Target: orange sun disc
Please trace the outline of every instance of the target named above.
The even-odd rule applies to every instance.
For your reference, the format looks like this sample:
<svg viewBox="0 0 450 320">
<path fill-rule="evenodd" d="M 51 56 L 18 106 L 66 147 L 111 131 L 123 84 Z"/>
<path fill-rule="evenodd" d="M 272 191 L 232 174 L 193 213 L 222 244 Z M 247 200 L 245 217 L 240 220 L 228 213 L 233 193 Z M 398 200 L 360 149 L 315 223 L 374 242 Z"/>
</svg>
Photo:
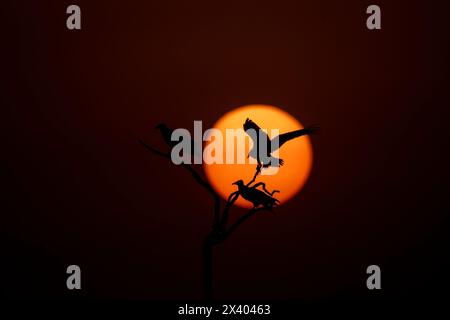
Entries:
<svg viewBox="0 0 450 320">
<path fill-rule="evenodd" d="M 279 190 L 274 196 L 283 204 L 299 192 L 306 182 L 311 170 L 313 159 L 311 142 L 309 136 L 301 136 L 285 143 L 273 155 L 284 160 L 284 165 L 280 167 L 274 175 L 259 175 L 255 182 L 264 182 L 268 191 Z M 261 127 L 260 128 L 269 133 L 269 137 L 273 138 L 270 131 L 274 129 L 278 130 L 280 134 L 291 131 L 302 129 L 303 125 L 287 112 L 275 107 L 266 105 L 248 105 L 233 110 L 222 116 L 213 127 L 221 131 L 224 138 L 223 156 L 226 157 L 226 143 L 233 143 L 226 140 L 226 129 L 243 129 L 243 124 L 248 117 Z M 205 175 L 214 189 L 222 198 L 227 199 L 232 192 L 237 191 L 237 186 L 231 183 L 241 179 L 247 184 L 253 178 L 256 168 L 256 163 L 248 163 L 247 154 L 253 144 L 245 132 L 241 131 L 241 135 L 246 136 L 245 152 L 246 164 L 228 164 L 224 163 L 204 164 Z M 251 208 L 252 204 L 241 197 L 234 203 L 243 208 Z M 205 163 L 209 159 L 206 154 Z M 235 146 L 235 159 L 236 155 L 237 146 Z"/>
</svg>

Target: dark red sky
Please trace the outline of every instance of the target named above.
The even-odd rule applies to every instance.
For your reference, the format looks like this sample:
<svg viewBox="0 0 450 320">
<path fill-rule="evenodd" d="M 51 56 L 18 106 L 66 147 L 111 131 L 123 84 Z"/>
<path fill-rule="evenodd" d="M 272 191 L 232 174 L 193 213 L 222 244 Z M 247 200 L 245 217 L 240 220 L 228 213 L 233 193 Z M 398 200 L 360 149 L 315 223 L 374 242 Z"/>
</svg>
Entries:
<svg viewBox="0 0 450 320">
<path fill-rule="evenodd" d="M 382 10 L 382 31 L 370 32 L 365 27 L 367 1 L 76 1 L 82 10 L 82 31 L 66 30 L 66 1 L 6 1 L 2 4 L 4 39 L 1 95 L 4 181 L 6 188 L 2 211 L 2 267 L 8 279 L 1 289 L 10 296 L 70 296 L 65 288 L 65 266 L 76 263 L 82 268 L 84 288 L 81 294 L 90 297 L 169 299 L 193 299 L 201 297 L 200 244 L 211 223 L 211 200 L 186 172 L 145 151 L 136 141 L 140 137 L 157 147 L 163 146 L 153 126 L 162 121 L 173 127 L 191 127 L 194 120 L 202 120 L 206 129 L 224 113 L 243 104 L 262 103 L 281 107 L 306 124 L 320 124 L 321 133 L 312 138 L 315 160 L 312 174 L 302 193 L 272 214 L 262 213 L 247 223 L 215 251 L 216 297 L 232 299 L 284 299 L 370 296 L 365 287 L 365 268 L 371 264 L 381 265 L 383 291 L 376 296 L 396 297 L 435 292 L 448 282 L 448 201 L 449 37 L 448 6 L 428 1 L 376 1 Z M 237 208 L 233 216 L 244 214 Z"/>
</svg>

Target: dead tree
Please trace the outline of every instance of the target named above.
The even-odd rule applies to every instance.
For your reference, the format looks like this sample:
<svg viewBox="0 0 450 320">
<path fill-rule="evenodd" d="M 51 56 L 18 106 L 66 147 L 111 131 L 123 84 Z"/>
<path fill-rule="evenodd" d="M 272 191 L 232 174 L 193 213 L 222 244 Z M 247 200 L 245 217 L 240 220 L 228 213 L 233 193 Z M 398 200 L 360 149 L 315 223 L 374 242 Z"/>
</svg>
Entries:
<svg viewBox="0 0 450 320">
<path fill-rule="evenodd" d="M 211 229 L 204 238 L 202 245 L 202 255 L 203 277 L 204 296 L 206 300 L 213 300 L 213 248 L 227 239 L 240 225 L 258 212 L 265 210 L 271 210 L 265 206 L 254 207 L 230 225 L 228 222 L 230 209 L 234 204 L 240 195 L 239 190 L 231 194 L 225 204 L 223 210 L 221 210 L 221 198 L 207 181 L 194 169 L 192 165 L 183 163 L 179 165 L 190 173 L 195 181 L 209 193 L 213 197 L 214 201 L 213 216 Z M 264 184 L 260 182 L 252 186 L 251 185 L 256 179 L 260 172 L 261 167 L 257 167 L 256 171 L 251 181 L 244 187 L 255 188 L 262 186 L 265 192 L 271 196 L 278 190 L 274 190 L 271 194 L 266 188 Z M 158 150 L 147 144 L 141 140 L 138 140 L 141 145 L 149 151 L 156 155 L 166 158 L 170 161 L 171 159 L 170 154 Z"/>
</svg>

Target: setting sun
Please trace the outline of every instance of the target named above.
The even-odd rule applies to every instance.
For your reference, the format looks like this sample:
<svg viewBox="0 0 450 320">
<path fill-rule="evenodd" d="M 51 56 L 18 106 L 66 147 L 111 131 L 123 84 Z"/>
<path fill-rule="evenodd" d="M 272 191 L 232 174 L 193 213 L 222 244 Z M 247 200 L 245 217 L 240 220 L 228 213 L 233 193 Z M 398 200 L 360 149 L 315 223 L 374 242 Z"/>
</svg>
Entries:
<svg viewBox="0 0 450 320">
<path fill-rule="evenodd" d="M 264 182 L 269 191 L 276 190 L 281 191 L 273 196 L 280 201 L 281 205 L 298 193 L 304 185 L 310 173 L 312 166 L 312 147 L 308 136 L 301 136 L 286 143 L 276 152 L 272 155 L 284 159 L 284 165 L 273 175 L 262 174 L 257 177 L 257 182 Z M 226 129 L 242 129 L 244 121 L 249 118 L 258 124 L 264 131 L 269 131 L 275 129 L 282 133 L 303 129 L 302 124 L 296 120 L 293 116 L 278 108 L 266 105 L 248 105 L 233 110 L 225 114 L 215 123 L 213 127 L 221 131 L 223 136 L 226 136 Z M 233 192 L 237 190 L 236 186 L 231 184 L 241 178 L 246 184 L 253 178 L 256 168 L 256 164 L 251 164 L 247 162 L 243 164 L 204 164 L 204 168 L 207 178 L 215 190 L 225 199 Z M 235 203 L 242 207 L 249 208 L 253 205 L 240 197 Z M 246 136 L 246 156 L 253 143 Z M 226 154 L 225 147 L 222 153 Z M 241 134 L 247 136 L 242 130 Z M 273 168 L 262 170 L 272 170 Z M 274 138 L 269 134 L 270 138 Z M 232 143 L 228 141 L 225 143 Z"/>
</svg>

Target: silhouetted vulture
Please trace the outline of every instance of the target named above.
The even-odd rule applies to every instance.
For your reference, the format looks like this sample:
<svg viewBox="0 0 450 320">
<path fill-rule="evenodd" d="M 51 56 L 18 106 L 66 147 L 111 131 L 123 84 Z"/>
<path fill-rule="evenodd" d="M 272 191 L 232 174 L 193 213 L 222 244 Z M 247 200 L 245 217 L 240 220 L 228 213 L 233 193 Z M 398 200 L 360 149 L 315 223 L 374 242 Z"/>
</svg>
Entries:
<svg viewBox="0 0 450 320">
<path fill-rule="evenodd" d="M 250 151 L 248 156 L 257 159 L 258 165 L 266 168 L 270 166 L 281 166 L 284 164 L 284 160 L 273 157 L 271 153 L 279 149 L 286 142 L 301 136 L 311 134 L 317 131 L 319 127 L 310 127 L 281 134 L 271 140 L 268 136 L 255 122 L 248 118 L 243 125 L 244 129 L 251 138 L 253 142 L 253 147 Z M 261 144 L 262 151 L 258 153 L 258 148 Z M 247 132 L 252 128 L 252 133 Z M 261 159 L 261 155 L 263 155 L 263 159 Z"/>
<path fill-rule="evenodd" d="M 262 183 L 257 184 L 251 187 L 244 184 L 243 180 L 239 180 L 231 184 L 237 185 L 239 190 L 239 194 L 245 199 L 253 204 L 254 208 L 256 208 L 261 205 L 267 209 L 271 210 L 273 206 L 275 206 L 280 201 L 265 192 L 255 188 Z M 277 190 L 272 193 L 278 192 Z"/>
</svg>

